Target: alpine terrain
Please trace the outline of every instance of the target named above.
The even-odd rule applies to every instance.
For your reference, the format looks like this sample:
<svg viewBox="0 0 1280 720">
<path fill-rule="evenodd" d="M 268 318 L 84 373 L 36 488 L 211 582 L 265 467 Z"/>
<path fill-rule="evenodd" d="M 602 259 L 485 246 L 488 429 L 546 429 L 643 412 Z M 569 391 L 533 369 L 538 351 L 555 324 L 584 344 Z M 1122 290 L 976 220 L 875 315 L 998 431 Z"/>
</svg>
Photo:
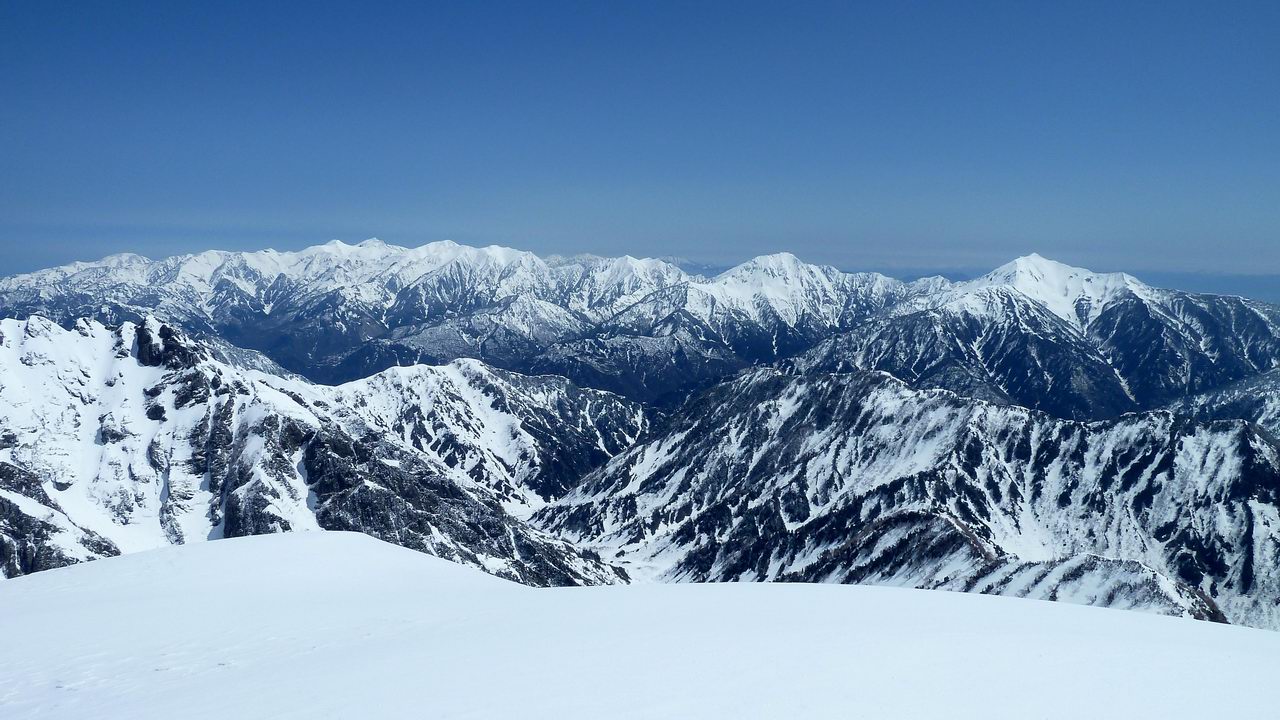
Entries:
<svg viewBox="0 0 1280 720">
<path fill-rule="evenodd" d="M 0 279 L 0 573 L 9 578 L 105 557 L 207 540 L 309 530 L 354 531 L 533 586 L 724 581 L 770 581 L 890 585 L 1066 601 L 1280 630 L 1280 307 L 1247 299 L 1158 289 L 1122 273 L 1095 273 L 1030 254 L 965 283 L 930 277 L 912 282 L 812 265 L 786 253 L 758 257 L 717 274 L 702 276 L 665 259 L 545 257 L 511 249 L 440 242 L 409 249 L 370 239 L 355 246 L 336 241 L 296 252 L 206 252 L 157 260 L 124 255 Z"/>
</svg>

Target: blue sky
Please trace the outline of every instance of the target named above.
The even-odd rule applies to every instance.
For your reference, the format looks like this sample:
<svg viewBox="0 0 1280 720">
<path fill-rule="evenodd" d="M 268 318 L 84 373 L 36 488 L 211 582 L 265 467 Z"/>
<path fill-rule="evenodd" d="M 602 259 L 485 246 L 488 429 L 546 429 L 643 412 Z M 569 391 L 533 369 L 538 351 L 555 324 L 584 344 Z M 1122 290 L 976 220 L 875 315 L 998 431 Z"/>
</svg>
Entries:
<svg viewBox="0 0 1280 720">
<path fill-rule="evenodd" d="M 541 252 L 673 255 L 722 264 L 778 249 L 853 270 L 988 268 L 1031 251 L 1100 270 L 1280 274 L 1280 3 L 695 3 L 31 3 L 0 5 L 0 274 L 128 250 L 156 256 L 201 249 L 296 248 L 338 237 L 352 242 L 372 236 L 407 246 L 444 238 L 475 244 L 505 244 Z"/>
</svg>

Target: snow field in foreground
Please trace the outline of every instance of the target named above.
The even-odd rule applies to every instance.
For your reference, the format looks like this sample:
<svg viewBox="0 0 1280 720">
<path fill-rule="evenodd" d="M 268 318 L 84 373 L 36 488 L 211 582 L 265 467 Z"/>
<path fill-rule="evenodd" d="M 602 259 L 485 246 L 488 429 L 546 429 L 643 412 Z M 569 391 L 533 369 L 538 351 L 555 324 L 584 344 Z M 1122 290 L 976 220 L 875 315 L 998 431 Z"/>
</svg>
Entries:
<svg viewBox="0 0 1280 720">
<path fill-rule="evenodd" d="M 1265 717 L 1275 712 L 1274 679 L 1280 675 L 1280 634 L 1137 613 L 956 593 L 835 585 L 740 584 L 531 589 L 357 534 L 309 532 L 224 540 L 134 554 L 36 574 L 0 584 L 0 717 L 6 718 L 623 718 L 915 718 Z"/>
</svg>

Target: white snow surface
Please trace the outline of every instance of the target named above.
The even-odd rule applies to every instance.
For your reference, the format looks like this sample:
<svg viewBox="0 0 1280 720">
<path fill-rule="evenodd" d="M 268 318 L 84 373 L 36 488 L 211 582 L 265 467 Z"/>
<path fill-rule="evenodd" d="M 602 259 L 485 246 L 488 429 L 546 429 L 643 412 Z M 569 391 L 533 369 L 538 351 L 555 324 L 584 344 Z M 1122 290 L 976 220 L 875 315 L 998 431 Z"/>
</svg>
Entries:
<svg viewBox="0 0 1280 720">
<path fill-rule="evenodd" d="M 320 532 L 262 536 L 162 549 L 42 572 L 0 586 L 0 716 L 8 720 L 146 718 L 563 718 L 1122 718 L 1270 717 L 1275 713 L 1274 679 L 1280 671 L 1280 633 L 1079 606 L 945 592 L 842 585 L 731 584 L 532 589 L 358 534 Z"/>
<path fill-rule="evenodd" d="M 979 293 L 1001 287 L 1011 288 L 1039 303 L 1053 314 L 1080 328 L 1086 327 L 1112 302 L 1132 294 L 1143 296 L 1152 290 L 1132 276 L 1122 273 L 1099 273 L 1054 261 L 1033 253 L 1014 260 L 977 279 L 956 285 L 954 290 L 962 294 Z"/>
</svg>

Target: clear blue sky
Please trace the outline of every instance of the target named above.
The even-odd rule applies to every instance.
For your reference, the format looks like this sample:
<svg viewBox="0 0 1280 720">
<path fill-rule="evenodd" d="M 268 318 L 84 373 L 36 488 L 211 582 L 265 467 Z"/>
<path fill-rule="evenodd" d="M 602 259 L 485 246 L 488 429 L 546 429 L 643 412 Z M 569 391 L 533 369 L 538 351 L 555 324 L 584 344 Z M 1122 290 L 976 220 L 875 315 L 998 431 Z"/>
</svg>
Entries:
<svg viewBox="0 0 1280 720">
<path fill-rule="evenodd" d="M 720 264 L 779 249 L 846 268 L 983 268 L 1031 251 L 1100 269 L 1280 274 L 1280 3 L 1134 2 L 621 3 L 597 2 L 306 3 L 6 2 L 0 13 L 0 274 L 127 250 L 155 256 L 208 248 L 294 248 L 334 238 L 416 244 L 441 238 L 554 252 L 683 256 Z"/>
</svg>

